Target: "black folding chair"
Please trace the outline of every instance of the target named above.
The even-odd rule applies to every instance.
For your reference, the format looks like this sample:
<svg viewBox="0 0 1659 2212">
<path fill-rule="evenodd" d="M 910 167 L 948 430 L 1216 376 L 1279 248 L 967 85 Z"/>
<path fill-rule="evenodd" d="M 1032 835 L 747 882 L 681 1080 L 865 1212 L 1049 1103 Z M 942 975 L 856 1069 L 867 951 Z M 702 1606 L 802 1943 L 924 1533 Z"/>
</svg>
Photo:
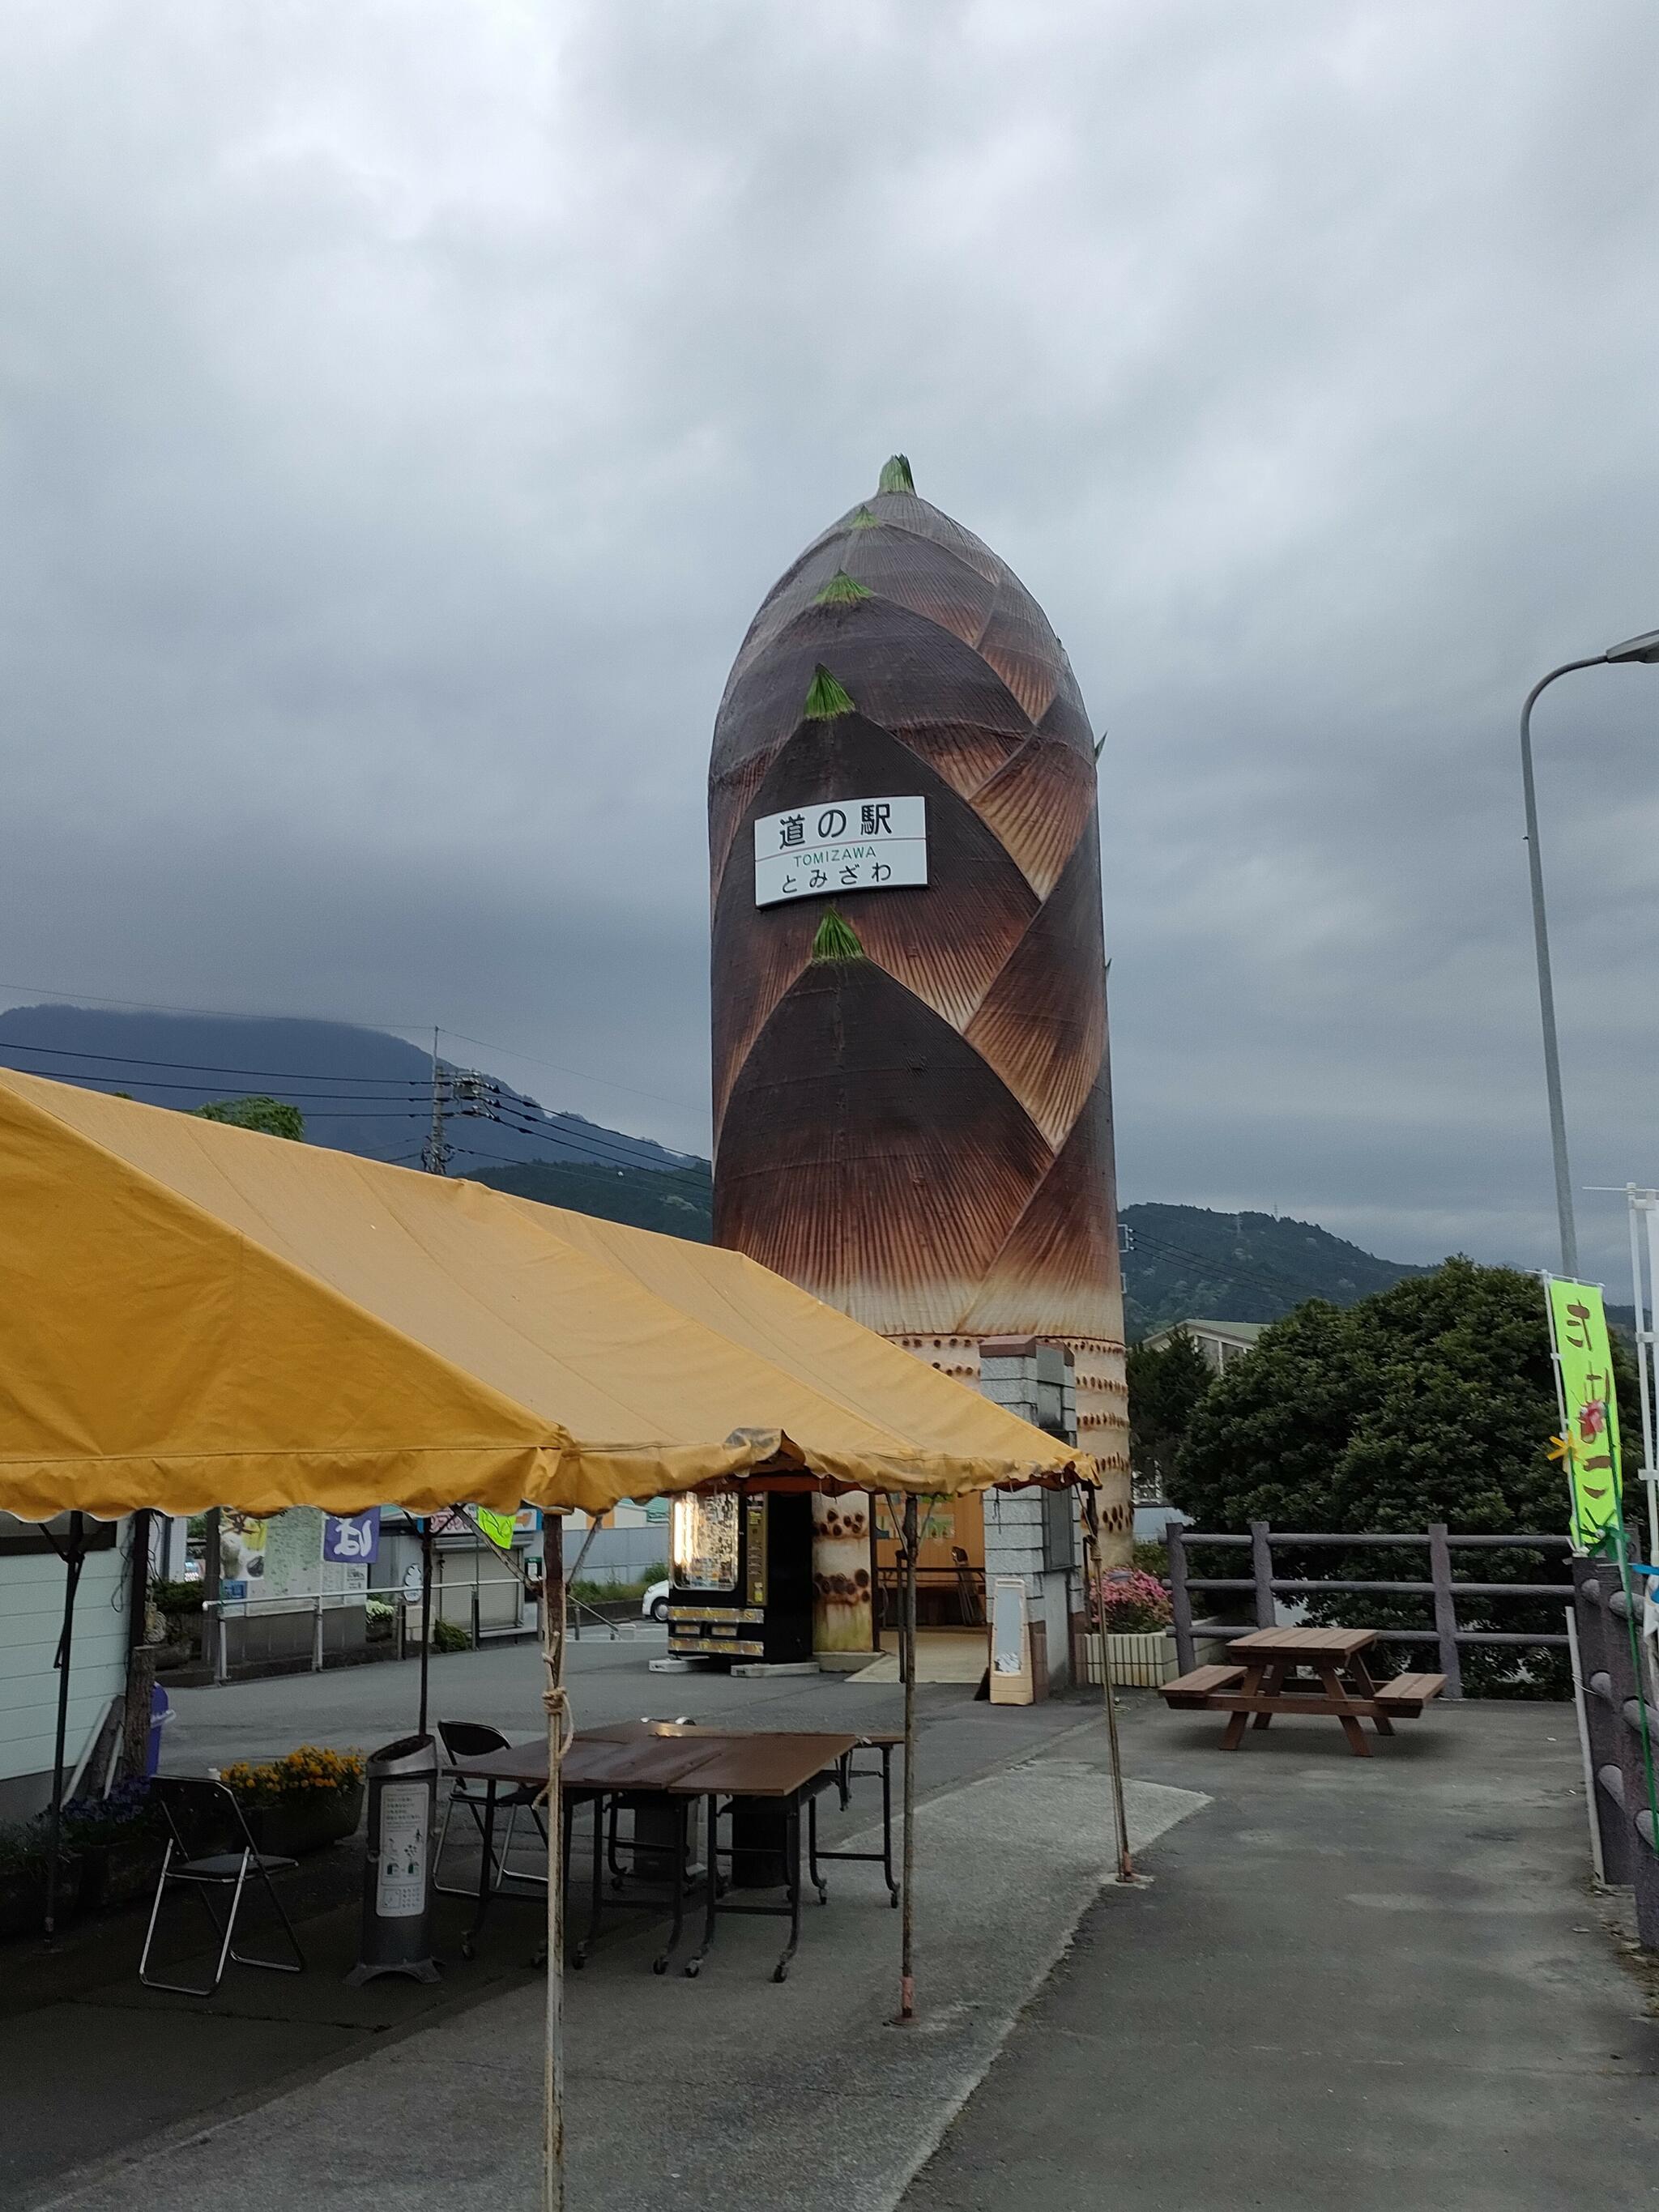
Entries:
<svg viewBox="0 0 1659 2212">
<path fill-rule="evenodd" d="M 150 1785 L 151 1802 L 160 1806 L 168 1828 L 168 1841 L 156 1888 L 138 1970 L 140 1982 L 151 1988 L 204 1998 L 216 1993 L 228 1962 L 290 1973 L 303 1972 L 306 1960 L 270 1876 L 295 1864 L 295 1859 L 261 1853 L 256 1847 L 240 1803 L 225 1783 L 205 1778 L 156 1778 Z M 158 1979 L 147 1972 L 162 1900 L 170 1882 L 191 1889 L 201 1901 L 221 1942 L 212 1981 L 204 1988 Z M 245 1955 L 233 1949 L 233 1938 L 244 1891 L 251 1873 L 262 1882 L 295 1956 L 293 1963 Z M 231 1890 L 228 1909 L 222 1921 L 209 1894 L 214 1888 Z"/>
<path fill-rule="evenodd" d="M 518 1813 L 529 1809 L 544 1848 L 549 1839 L 539 1804 L 543 1792 L 538 1787 L 526 1784 L 496 1790 L 495 1809 L 508 1811 L 507 1826 L 494 1865 L 493 1887 L 498 1891 L 506 1880 L 545 1888 L 546 1877 L 508 1866 Z M 476 1886 L 446 1885 L 437 1879 L 453 1813 L 459 1804 L 469 1812 L 483 1845 L 489 1785 L 455 1775 L 444 1809 L 433 1863 L 434 1888 L 442 1894 L 471 1898 L 478 1894 Z M 450 1764 L 507 1747 L 510 1740 L 492 1724 L 440 1719 L 436 1724 L 438 1736 Z"/>
</svg>

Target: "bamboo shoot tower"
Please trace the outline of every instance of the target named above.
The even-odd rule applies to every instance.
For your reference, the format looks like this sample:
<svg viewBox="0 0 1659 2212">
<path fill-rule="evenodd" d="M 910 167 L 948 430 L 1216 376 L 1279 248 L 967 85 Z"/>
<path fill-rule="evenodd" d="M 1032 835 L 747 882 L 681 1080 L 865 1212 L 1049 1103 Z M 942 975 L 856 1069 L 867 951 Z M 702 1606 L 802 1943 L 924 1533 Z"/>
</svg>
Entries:
<svg viewBox="0 0 1659 2212">
<path fill-rule="evenodd" d="M 1108 1469 L 1102 1524 L 1121 1543 L 1131 1522 L 1094 743 L 1076 679 L 1047 618 L 1004 562 L 916 492 L 900 456 L 883 470 L 879 489 L 814 540 L 768 594 L 737 655 L 717 718 L 710 771 L 715 1242 L 741 1249 L 945 1370 L 975 1376 L 982 1339 L 1030 1335 L 1068 1345 L 1076 1360 L 1080 1441 Z"/>
</svg>

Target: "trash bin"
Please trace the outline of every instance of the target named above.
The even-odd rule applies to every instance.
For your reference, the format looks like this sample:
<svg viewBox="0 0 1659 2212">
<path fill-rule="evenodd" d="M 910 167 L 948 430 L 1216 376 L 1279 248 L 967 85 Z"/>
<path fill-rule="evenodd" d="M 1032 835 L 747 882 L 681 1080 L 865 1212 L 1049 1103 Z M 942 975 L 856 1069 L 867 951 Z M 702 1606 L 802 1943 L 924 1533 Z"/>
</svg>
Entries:
<svg viewBox="0 0 1659 2212">
<path fill-rule="evenodd" d="M 424 1983 L 437 1980 L 439 1971 L 431 1955 L 432 1886 L 431 1844 L 434 1824 L 438 1770 L 437 1749 L 432 1736 L 416 1734 L 396 1741 L 371 1754 L 365 1764 L 368 1791 L 367 1840 L 358 1963 L 345 1978 L 355 1987 L 380 1974 L 403 1973 Z"/>
<path fill-rule="evenodd" d="M 167 1693 L 160 1685 L 151 1687 L 150 1716 L 146 1744 L 144 1773 L 147 1778 L 155 1778 L 159 1771 L 163 1731 L 173 1717 Z"/>
</svg>

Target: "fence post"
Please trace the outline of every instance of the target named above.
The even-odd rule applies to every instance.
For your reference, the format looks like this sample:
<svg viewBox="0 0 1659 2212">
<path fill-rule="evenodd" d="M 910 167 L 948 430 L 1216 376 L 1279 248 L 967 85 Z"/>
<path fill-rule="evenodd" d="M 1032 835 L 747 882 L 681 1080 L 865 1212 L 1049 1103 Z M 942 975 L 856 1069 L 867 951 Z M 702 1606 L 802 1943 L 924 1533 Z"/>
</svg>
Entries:
<svg viewBox="0 0 1659 2212">
<path fill-rule="evenodd" d="M 216 1601 L 214 1613 L 215 1634 L 214 1677 L 216 1684 L 223 1685 L 228 1679 L 227 1626 L 222 1601 Z"/>
<path fill-rule="evenodd" d="M 322 1672 L 324 1665 L 323 1601 L 319 1592 L 313 1599 L 313 1623 L 311 1672 Z"/>
<path fill-rule="evenodd" d="M 1438 1641 L 1440 1669 L 1446 1678 L 1444 1695 L 1452 1699 L 1461 1699 L 1463 1695 L 1458 1643 L 1455 1600 L 1454 1595 L 1447 1524 L 1436 1522 L 1429 1527 L 1431 1568 L 1433 1588 L 1434 1623 Z"/>
<path fill-rule="evenodd" d="M 1167 1549 L 1178 1672 L 1185 1675 L 1194 1668 L 1194 1648 L 1190 1593 L 1188 1585 L 1183 1528 L 1174 1520 L 1166 1524 L 1164 1534 Z M 1105 1647 L 1103 1635 L 1102 1648 L 1103 1656 Z"/>
<path fill-rule="evenodd" d="M 1252 1520 L 1249 1524 L 1251 1544 L 1252 1572 L 1255 1586 L 1255 1607 L 1256 1624 L 1259 1628 L 1272 1628 L 1276 1623 L 1276 1611 L 1272 1587 L 1272 1562 L 1268 1522 Z"/>
<path fill-rule="evenodd" d="M 471 1642 L 473 1650 L 481 1649 L 481 1620 L 480 1595 L 478 1588 L 475 1583 L 471 1594 Z"/>
</svg>

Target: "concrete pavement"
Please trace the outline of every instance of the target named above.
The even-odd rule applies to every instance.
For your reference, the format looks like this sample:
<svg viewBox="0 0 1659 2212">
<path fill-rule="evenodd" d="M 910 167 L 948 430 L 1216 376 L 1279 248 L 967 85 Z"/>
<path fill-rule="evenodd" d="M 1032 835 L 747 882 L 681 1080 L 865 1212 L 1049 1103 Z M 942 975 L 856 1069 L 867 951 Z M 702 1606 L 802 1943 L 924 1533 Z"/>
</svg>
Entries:
<svg viewBox="0 0 1659 2212">
<path fill-rule="evenodd" d="M 1578 1754 L 1571 1707 L 1513 1704 L 1438 1705 L 1361 1762 L 1330 1723 L 1284 1723 L 1222 1755 L 1213 1718 L 1171 1715 L 1129 1699 L 1125 1760 L 1132 1773 L 1214 1793 L 1211 1810 L 1170 1835 L 1156 1856 L 1157 1885 L 1142 1894 L 1107 1889 L 1085 1913 L 1075 1942 L 903 2202 L 904 2212 L 1544 2212 L 1659 2199 L 1658 2038 L 1652 1970 L 1638 1968 L 1609 1931 L 1610 1900 L 1592 1896 Z"/>
<path fill-rule="evenodd" d="M 745 2212 L 1197 2212 L 1261 2205 L 1279 2212 L 1523 2212 L 1658 2196 L 1656 1978 L 1609 1935 L 1613 1901 L 1590 1894 L 1577 1748 L 1568 1707 L 1443 1705 L 1358 1762 L 1333 1725 L 1285 1723 L 1221 1754 L 1218 1723 L 1130 1692 L 1122 1705 L 1126 1767 L 1153 1883 L 1131 1891 L 1100 1885 L 1110 1854 L 1104 1732 L 1092 1703 L 994 1711 L 942 1686 L 922 1689 L 919 2027 L 892 2029 L 897 1926 L 872 1869 L 834 1868 L 831 1906 L 809 1909 L 801 1956 L 787 1985 L 770 1984 L 778 1923 L 726 1923 L 698 1982 L 650 1975 L 656 1932 L 621 1926 L 568 1986 L 573 2212 L 743 2204 Z M 267 1978 L 239 1976 L 213 2008 L 160 2011 L 129 1979 L 85 1991 L 2 2053 L 8 2085 L 39 2083 L 44 2130 L 79 2130 L 29 2186 L 0 2173 L 0 2201 L 73 2212 L 238 2212 L 374 2195 L 389 2208 L 534 2202 L 542 1988 L 524 1966 L 534 1915 L 498 1911 L 474 1967 L 453 1966 L 440 1996 L 384 1983 L 372 2018 L 338 1984 L 353 1923 L 349 1907 L 307 1928 L 322 1947 L 301 2009 L 280 2024 Z M 169 1750 L 183 1765 L 284 1748 L 301 1736 L 368 1746 L 410 1727 L 410 1671 L 388 1668 L 190 1696 Z M 831 1677 L 757 1683 L 647 1674 L 650 1645 L 584 1644 L 571 1669 L 580 1718 L 678 1711 L 772 1726 L 890 1722 L 901 1693 Z M 521 1648 L 437 1662 L 433 1711 L 492 1717 L 527 1735 L 540 1719 L 535 1653 Z"/>
<path fill-rule="evenodd" d="M 832 1867 L 830 1905 L 809 1906 L 801 1953 L 786 1985 L 769 1978 L 785 1932 L 779 1921 L 726 1921 L 698 1981 L 650 1972 L 661 1929 L 621 1924 L 568 1985 L 572 2205 L 615 2212 L 732 2203 L 821 2212 L 876 2212 L 894 2203 L 1062 1948 L 1111 1861 L 1109 1807 L 1097 1765 L 1073 1750 L 1101 1732 L 1097 1709 L 1058 1705 L 1010 1714 L 943 1689 L 928 1692 L 919 1775 L 927 1795 L 919 1822 L 919 2027 L 895 2030 L 899 1923 L 873 1867 Z M 542 1987 L 517 1978 L 501 1993 L 341 2064 L 338 2051 L 313 2062 L 330 2068 L 247 2110 L 244 2094 L 82 2174 L 65 2173 L 25 2201 L 92 2212 L 221 2212 L 282 2203 L 334 2204 L 370 2195 L 387 2208 L 533 2203 L 538 2154 Z M 715 1678 L 672 1680 L 681 1710 L 735 1704 L 752 1723 L 830 1725 L 843 1706 L 868 1723 L 886 1717 L 843 1680 L 825 1677 L 743 1686 Z M 640 1677 L 605 1663 L 581 1668 L 580 1711 L 638 1710 Z M 504 1906 L 492 1917 L 483 1966 L 515 1971 L 534 1936 L 534 1915 Z M 1131 1814 L 1145 1841 L 1203 1804 L 1193 1792 L 1136 1784 Z M 95 1996 L 98 2011 L 172 2034 L 170 2010 L 128 1983 Z M 331 1972 L 315 1978 L 312 2029 L 350 2027 L 352 1999 Z M 241 2020 L 271 1996 L 263 1978 L 244 1974 L 227 1989 Z M 868 1821 L 875 1794 L 855 1796 L 854 1830 Z M 224 1727 L 224 1714 L 198 1710 L 190 1728 Z"/>
<path fill-rule="evenodd" d="M 431 2045 L 433 2029 L 474 2007 L 525 1991 L 525 2023 L 500 2033 L 508 2072 L 540 2001 L 541 1977 L 527 1969 L 536 1915 L 520 1904 L 497 1906 L 473 1962 L 458 1955 L 469 1905 L 440 1899 L 437 1948 L 448 1965 L 435 1990 L 391 1979 L 349 1991 L 341 1978 L 355 1956 L 356 1856 L 339 1846 L 289 1876 L 312 1971 L 299 1978 L 234 1972 L 209 2005 L 142 1990 L 134 1976 L 142 1917 L 82 1923 L 51 1959 L 32 1946 L 9 1945 L 0 1962 L 0 2082 L 4 2082 L 6 2160 L 0 2162 L 0 2206 L 33 2205 L 56 2197 L 88 2162 L 125 2163 L 154 2139 L 175 2147 L 215 2130 L 242 2138 L 255 2108 L 311 2080 L 322 2100 L 354 2098 L 341 2070 L 394 2045 Z M 279 1752 L 305 1740 L 368 1748 L 408 1730 L 414 1720 L 415 1668 L 388 1664 L 180 1693 L 167 1741 L 167 1764 L 182 1771 Z M 723 1676 L 657 1677 L 647 1670 L 665 1640 L 649 1631 L 637 1641 L 586 1640 L 569 1651 L 569 1674 L 579 1722 L 676 1711 L 762 1726 L 893 1725 L 900 1716 L 897 1688 L 861 1688 L 836 1675 L 737 1683 Z M 776 1922 L 723 1925 L 716 1958 L 685 1996 L 704 1996 L 665 2045 L 650 2039 L 678 2002 L 648 1972 L 648 1951 L 623 1964 L 631 1929 L 607 1940 L 589 1977 L 573 1977 L 573 1998 L 619 1973 L 641 2017 L 621 2033 L 668 2080 L 680 2065 L 674 2043 L 686 2032 L 717 2049 L 749 2023 L 763 2032 L 781 2086 L 793 2057 L 772 2039 L 781 2017 L 765 1969 L 781 1939 Z M 953 1687 L 919 1691 L 923 1795 L 988 1781 L 975 1817 L 995 1834 L 1001 1797 L 1024 1789 L 1010 1763 L 1066 1747 L 1089 1711 L 1063 1705 L 994 1712 Z M 866 2041 L 895 2003 L 897 1917 L 887 1909 L 876 1869 L 836 1869 L 833 1907 L 807 1929 L 800 1984 L 809 1994 L 842 1984 Z M 433 1662 L 432 1714 L 495 1718 L 514 1736 L 541 1727 L 539 1661 L 532 1646 L 519 1644 Z M 1011 1921 L 1005 1968 L 1022 1996 L 1037 1966 L 1018 1921 Z M 877 1798 L 865 1784 L 848 1814 L 824 1807 L 826 1839 L 867 1824 Z M 1088 1867 L 1068 1900 L 1042 1907 L 1037 1932 L 1074 1919 L 1094 1881 Z M 1097 1839 L 1106 1833 L 1097 1783 L 1085 1784 L 1083 1825 Z M 969 2039 L 939 2051 L 940 2063 L 971 2051 L 975 2075 L 994 2047 Z M 769 2127 L 774 2143 L 792 2141 L 793 2107 Z M 1048 1844 L 1033 1799 L 1032 1853 L 1044 1856 Z M 403 2130 L 406 2143 L 427 2143 L 431 2132 L 418 2122 Z M 465 1879 L 470 1861 L 464 1837 L 450 1876 Z M 247 1948 L 258 1948 L 264 1931 L 249 1921 Z M 173 2148 L 151 2170 L 172 2177 Z"/>
</svg>

